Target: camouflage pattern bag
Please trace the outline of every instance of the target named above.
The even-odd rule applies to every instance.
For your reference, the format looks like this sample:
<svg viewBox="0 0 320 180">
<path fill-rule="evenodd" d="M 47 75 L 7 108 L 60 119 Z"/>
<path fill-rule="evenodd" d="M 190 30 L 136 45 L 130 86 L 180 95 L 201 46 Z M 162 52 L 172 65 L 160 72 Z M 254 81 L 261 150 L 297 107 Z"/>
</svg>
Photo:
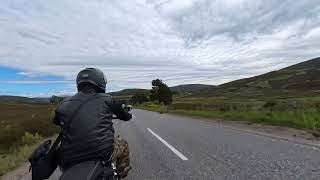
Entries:
<svg viewBox="0 0 320 180">
<path fill-rule="evenodd" d="M 117 172 L 120 178 L 123 178 L 127 176 L 129 171 L 131 170 L 129 152 L 129 146 L 127 142 L 123 139 L 119 137 L 116 137 L 114 140 L 114 151 L 112 155 L 112 160 L 116 165 Z"/>
</svg>

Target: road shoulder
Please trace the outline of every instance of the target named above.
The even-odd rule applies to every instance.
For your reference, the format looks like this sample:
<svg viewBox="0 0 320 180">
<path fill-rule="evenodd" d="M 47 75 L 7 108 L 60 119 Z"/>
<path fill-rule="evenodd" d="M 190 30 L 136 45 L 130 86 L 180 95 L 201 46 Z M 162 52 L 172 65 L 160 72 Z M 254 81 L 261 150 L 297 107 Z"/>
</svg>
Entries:
<svg viewBox="0 0 320 180">
<path fill-rule="evenodd" d="M 19 167 L 18 168 L 14 170 L 9 172 L 3 176 L 2 175 L 1 180 L 31 180 L 31 172 L 29 172 L 29 169 L 30 163 L 25 163 Z"/>
</svg>

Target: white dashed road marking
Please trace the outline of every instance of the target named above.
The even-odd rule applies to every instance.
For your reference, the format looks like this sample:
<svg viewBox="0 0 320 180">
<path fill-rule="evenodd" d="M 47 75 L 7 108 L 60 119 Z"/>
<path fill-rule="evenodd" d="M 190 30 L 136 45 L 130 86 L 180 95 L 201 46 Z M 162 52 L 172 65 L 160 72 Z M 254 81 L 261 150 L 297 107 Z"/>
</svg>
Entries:
<svg viewBox="0 0 320 180">
<path fill-rule="evenodd" d="M 154 132 L 150 129 L 148 127 L 147 129 L 148 131 L 158 139 L 172 151 L 180 158 L 185 161 L 186 160 L 188 160 L 188 158 L 184 156 L 184 155 L 171 145 L 167 142 Z"/>
</svg>

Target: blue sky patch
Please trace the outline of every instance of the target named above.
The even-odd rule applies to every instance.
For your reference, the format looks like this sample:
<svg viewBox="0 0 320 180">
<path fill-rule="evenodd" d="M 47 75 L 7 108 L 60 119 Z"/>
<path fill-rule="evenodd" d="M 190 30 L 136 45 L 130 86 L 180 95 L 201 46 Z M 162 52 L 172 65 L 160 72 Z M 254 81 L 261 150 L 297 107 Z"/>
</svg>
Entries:
<svg viewBox="0 0 320 180">
<path fill-rule="evenodd" d="M 1 66 L 0 67 L 0 75 L 1 73 L 0 80 L 3 81 L 21 81 L 25 80 L 32 81 L 62 81 L 64 80 L 63 77 L 53 76 L 31 76 L 20 74 L 18 74 L 25 71 L 18 69 L 17 69 Z"/>
<path fill-rule="evenodd" d="M 67 85 L 73 82 L 65 81 L 63 77 L 53 76 L 30 76 L 21 74 L 19 73 L 24 71 L 17 69 L 2 66 L 0 69 L 0 95 L 8 95 L 31 96 L 50 96 L 50 94 L 58 94 L 66 89 Z"/>
</svg>

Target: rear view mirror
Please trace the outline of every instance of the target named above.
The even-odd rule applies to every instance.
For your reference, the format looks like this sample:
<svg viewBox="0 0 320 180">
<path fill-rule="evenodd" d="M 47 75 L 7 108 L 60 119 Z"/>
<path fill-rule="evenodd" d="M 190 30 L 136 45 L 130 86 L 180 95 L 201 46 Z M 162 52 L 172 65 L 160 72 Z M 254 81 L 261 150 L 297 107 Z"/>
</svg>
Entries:
<svg viewBox="0 0 320 180">
<path fill-rule="evenodd" d="M 126 112 L 130 112 L 132 109 L 132 105 L 127 105 L 123 104 L 123 108 Z"/>
</svg>

